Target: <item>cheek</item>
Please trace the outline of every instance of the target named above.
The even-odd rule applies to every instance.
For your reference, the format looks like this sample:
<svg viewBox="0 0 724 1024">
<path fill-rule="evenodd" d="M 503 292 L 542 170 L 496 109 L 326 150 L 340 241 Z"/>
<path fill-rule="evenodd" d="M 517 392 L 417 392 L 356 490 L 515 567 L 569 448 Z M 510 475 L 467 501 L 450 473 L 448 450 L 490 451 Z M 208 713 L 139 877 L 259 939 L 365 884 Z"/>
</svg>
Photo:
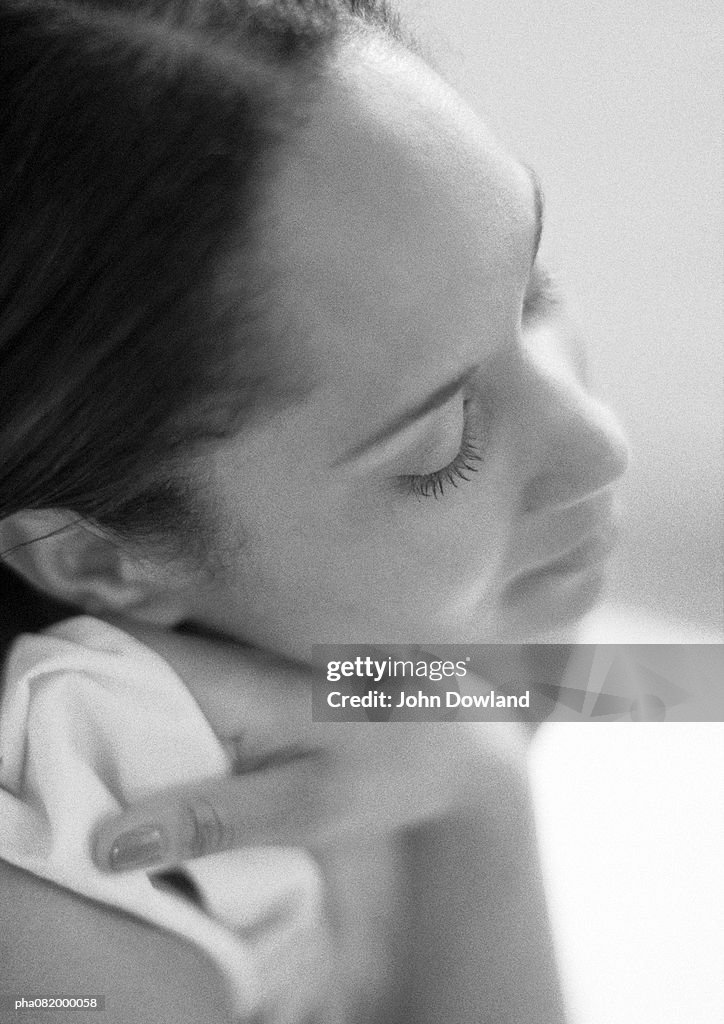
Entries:
<svg viewBox="0 0 724 1024">
<path fill-rule="evenodd" d="M 358 500 L 348 504 L 344 517 L 348 527 L 347 542 L 360 578 L 368 589 L 376 588 L 387 601 L 396 600 L 418 608 L 429 607 L 441 616 L 451 612 L 458 614 L 489 592 L 496 577 L 507 544 L 509 520 L 502 488 L 487 475 L 464 482 L 440 498 L 418 497 L 405 491 L 390 494 L 389 486 L 385 498 L 373 504 Z"/>
<path fill-rule="evenodd" d="M 458 623 L 473 620 L 486 603 L 495 603 L 495 582 L 508 536 L 509 516 L 499 473 L 488 468 L 439 499 L 417 497 L 392 480 L 335 487 L 325 478 L 297 477 L 292 487 L 288 476 L 278 474 L 274 490 L 259 488 L 251 501 L 250 488 L 225 504 L 231 560 L 238 568 L 234 585 L 234 613 L 250 632 L 247 638 L 262 645 L 280 642 L 293 651 L 315 636 L 326 642 L 347 638 L 352 642 L 364 638 L 370 642 L 408 635 L 450 639 Z M 242 534 L 242 522 L 247 541 L 245 547 L 234 540 Z"/>
</svg>

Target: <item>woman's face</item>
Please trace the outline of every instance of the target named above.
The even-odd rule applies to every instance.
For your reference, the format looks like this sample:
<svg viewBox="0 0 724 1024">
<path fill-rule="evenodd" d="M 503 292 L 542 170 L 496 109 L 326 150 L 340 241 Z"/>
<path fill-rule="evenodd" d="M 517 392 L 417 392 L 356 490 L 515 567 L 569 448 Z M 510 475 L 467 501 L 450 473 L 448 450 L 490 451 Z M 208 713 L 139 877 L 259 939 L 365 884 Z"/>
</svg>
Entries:
<svg viewBox="0 0 724 1024">
<path fill-rule="evenodd" d="M 600 592 L 603 562 L 612 542 L 612 485 L 626 468 L 626 446 L 613 416 L 590 395 L 576 374 L 572 329 L 549 296 L 535 255 L 540 229 L 540 203 L 531 174 L 499 146 L 463 101 L 426 66 L 379 43 L 346 54 L 274 185 L 265 253 L 277 271 L 279 320 L 288 323 L 286 360 L 312 381 L 307 397 L 228 441 L 204 465 L 204 483 L 220 511 L 224 571 L 197 595 L 194 618 L 212 628 L 297 657 L 308 657 L 313 642 L 406 643 L 511 641 L 550 634 L 580 617 Z"/>
</svg>

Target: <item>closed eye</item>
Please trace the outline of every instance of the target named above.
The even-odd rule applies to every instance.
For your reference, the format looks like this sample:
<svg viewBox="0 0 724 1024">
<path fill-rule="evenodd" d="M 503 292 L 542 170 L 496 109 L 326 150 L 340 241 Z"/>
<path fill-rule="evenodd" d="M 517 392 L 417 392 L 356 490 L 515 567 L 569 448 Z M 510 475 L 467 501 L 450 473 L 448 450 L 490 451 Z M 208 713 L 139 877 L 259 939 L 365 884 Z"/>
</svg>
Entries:
<svg viewBox="0 0 724 1024">
<path fill-rule="evenodd" d="M 401 479 L 412 493 L 420 497 L 441 498 L 453 488 L 457 488 L 461 482 L 469 481 L 472 474 L 478 471 L 483 457 L 478 443 L 472 434 L 468 412 L 468 404 L 466 400 L 464 407 L 463 430 L 459 449 L 454 459 L 445 466 L 433 472 L 421 475 L 411 474 L 405 475 Z"/>
</svg>

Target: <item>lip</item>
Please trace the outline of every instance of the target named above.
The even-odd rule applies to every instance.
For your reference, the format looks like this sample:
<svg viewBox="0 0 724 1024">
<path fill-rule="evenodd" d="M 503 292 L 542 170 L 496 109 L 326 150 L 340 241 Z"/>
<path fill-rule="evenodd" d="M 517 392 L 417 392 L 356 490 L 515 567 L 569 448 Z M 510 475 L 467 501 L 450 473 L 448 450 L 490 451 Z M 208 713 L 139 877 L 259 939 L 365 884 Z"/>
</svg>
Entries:
<svg viewBox="0 0 724 1024">
<path fill-rule="evenodd" d="M 616 546 L 618 535 L 618 531 L 613 523 L 609 527 L 593 534 L 567 552 L 544 564 L 538 571 L 549 573 L 563 573 L 576 572 L 603 563 L 609 558 Z"/>
<path fill-rule="evenodd" d="M 570 546 L 543 559 L 516 574 L 511 582 L 541 577 L 562 577 L 582 572 L 601 565 L 609 558 L 616 546 L 619 532 L 614 520 L 610 520 Z"/>
</svg>

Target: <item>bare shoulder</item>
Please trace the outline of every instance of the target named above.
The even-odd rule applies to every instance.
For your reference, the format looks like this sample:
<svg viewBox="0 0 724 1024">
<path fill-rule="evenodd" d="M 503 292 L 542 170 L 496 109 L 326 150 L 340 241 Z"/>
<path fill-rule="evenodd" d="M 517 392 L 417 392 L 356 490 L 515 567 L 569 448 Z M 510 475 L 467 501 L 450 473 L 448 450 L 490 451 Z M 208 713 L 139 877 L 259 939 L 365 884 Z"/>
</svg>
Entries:
<svg viewBox="0 0 724 1024">
<path fill-rule="evenodd" d="M 106 1012 L 101 1015 L 74 1011 L 67 1014 L 69 1024 L 103 1020 L 104 1024 L 199 1024 L 232 1024 L 234 1017 L 226 1002 L 219 973 L 205 956 L 181 940 L 126 915 L 67 892 L 0 860 L 0 992 L 22 995 L 106 995 Z M 36 1018 L 60 1024 L 67 1018 L 60 1010 Z"/>
</svg>

